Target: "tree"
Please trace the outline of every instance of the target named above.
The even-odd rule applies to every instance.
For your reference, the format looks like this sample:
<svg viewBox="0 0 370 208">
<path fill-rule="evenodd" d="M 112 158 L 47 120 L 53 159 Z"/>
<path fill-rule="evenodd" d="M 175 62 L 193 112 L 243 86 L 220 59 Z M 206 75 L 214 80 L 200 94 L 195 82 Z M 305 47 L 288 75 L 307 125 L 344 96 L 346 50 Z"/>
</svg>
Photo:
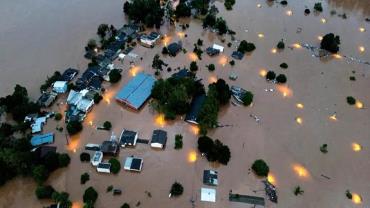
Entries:
<svg viewBox="0 0 370 208">
<path fill-rule="evenodd" d="M 356 99 L 354 97 L 350 96 L 349 95 L 346 99 L 348 104 L 350 105 L 354 105 L 356 103 Z"/>
<path fill-rule="evenodd" d="M 275 72 L 271 71 L 268 71 L 266 75 L 266 80 L 269 81 L 273 80 L 277 77 L 276 76 Z"/>
<path fill-rule="evenodd" d="M 225 0 L 224 5 L 227 10 L 232 10 L 233 5 L 235 4 L 235 0 Z"/>
<path fill-rule="evenodd" d="M 157 53 L 153 58 L 152 64 L 152 68 L 156 69 L 157 70 L 162 70 L 162 66 L 165 65 L 166 65 L 160 58 L 160 57 Z"/>
<path fill-rule="evenodd" d="M 211 86 L 215 86 L 215 87 L 217 94 L 217 96 L 216 94 L 217 99 L 221 105 L 224 105 L 228 103 L 231 97 L 231 92 L 229 86 L 226 82 L 226 81 L 222 79 L 218 79 L 216 83 L 213 83 L 209 85 Z"/>
<path fill-rule="evenodd" d="M 35 166 L 32 170 L 32 175 L 34 179 L 38 184 L 42 184 L 45 180 L 46 181 L 49 175 L 49 173 L 45 166 L 43 165 L 37 165 L 39 166 Z"/>
<path fill-rule="evenodd" d="M 54 152 L 49 152 L 49 154 L 48 152 L 43 160 L 43 163 L 47 169 L 48 171 L 52 171 L 56 170 L 59 166 L 59 154 Z"/>
<path fill-rule="evenodd" d="M 97 45 L 96 40 L 92 39 L 89 39 L 89 40 L 86 47 L 88 50 L 93 50 L 97 48 Z"/>
<path fill-rule="evenodd" d="M 96 191 L 93 187 L 90 187 L 86 189 L 83 195 L 83 202 L 86 203 L 91 203 L 93 205 L 96 201 L 98 197 L 98 193 Z"/>
<path fill-rule="evenodd" d="M 242 53 L 251 52 L 255 50 L 256 48 L 254 44 L 252 43 L 250 43 L 244 40 L 242 40 L 239 45 L 237 50 Z"/>
<path fill-rule="evenodd" d="M 212 29 L 216 24 L 216 16 L 211 14 L 207 14 L 207 15 L 203 20 L 203 25 L 202 23 L 203 28 L 211 27 Z"/>
<path fill-rule="evenodd" d="M 80 178 L 80 182 L 81 184 L 85 184 L 86 182 L 90 180 L 90 178 L 88 173 L 83 173 L 85 174 L 82 174 Z"/>
<path fill-rule="evenodd" d="M 116 159 L 115 158 L 111 158 L 109 161 L 109 162 L 111 165 L 111 169 L 112 173 L 116 174 L 119 173 L 119 172 L 121 168 L 120 162 Z"/>
<path fill-rule="evenodd" d="M 282 40 L 278 42 L 277 47 L 277 48 L 281 50 L 285 48 L 285 44 L 283 40 Z"/>
<path fill-rule="evenodd" d="M 130 208 L 130 205 L 126 203 L 125 203 L 120 207 L 123 208 Z"/>
<path fill-rule="evenodd" d="M 122 76 L 119 70 L 118 69 L 114 69 L 110 71 L 109 76 L 109 81 L 112 83 L 116 83 L 120 81 Z"/>
<path fill-rule="evenodd" d="M 300 186 L 296 186 L 294 190 L 294 194 L 295 196 L 302 195 L 303 195 L 304 191 L 302 190 Z"/>
<path fill-rule="evenodd" d="M 56 121 L 60 121 L 62 118 L 63 117 L 61 113 L 56 113 L 54 118 Z"/>
<path fill-rule="evenodd" d="M 80 123 L 82 122 L 76 121 L 69 121 L 66 128 L 67 128 L 67 130 L 70 135 L 74 135 L 81 131 L 83 128 L 82 124 Z"/>
<path fill-rule="evenodd" d="M 133 1 L 128 1 L 124 3 L 124 13 L 132 20 L 143 23 L 148 27 L 151 27 L 155 26 L 158 28 L 160 27 L 164 14 L 164 10 L 161 8 L 160 1 L 158 0 L 131 0 Z"/>
<path fill-rule="evenodd" d="M 320 148 L 320 151 L 325 154 L 328 152 L 327 148 L 327 144 L 323 144 Z"/>
<path fill-rule="evenodd" d="M 196 9 L 197 11 L 201 13 L 201 15 L 205 15 L 207 13 L 209 6 L 209 4 L 210 0 L 193 0 L 191 3 L 192 8 Z"/>
<path fill-rule="evenodd" d="M 280 2 L 280 4 L 285 6 L 289 4 L 288 3 L 286 0 L 284 0 Z"/>
<path fill-rule="evenodd" d="M 228 63 L 232 66 L 234 66 L 235 65 L 235 61 L 233 60 L 232 60 Z"/>
<path fill-rule="evenodd" d="M 80 155 L 80 161 L 83 162 L 89 162 L 90 160 L 90 154 L 85 152 L 82 152 Z"/>
<path fill-rule="evenodd" d="M 55 191 L 54 193 L 53 191 L 52 198 L 55 202 L 56 203 L 60 203 L 60 205 L 61 207 L 70 208 L 72 207 L 72 204 L 70 200 L 69 199 L 69 194 L 67 192 L 63 192 L 59 193 Z"/>
<path fill-rule="evenodd" d="M 207 136 L 202 136 L 198 138 L 198 148 L 199 152 L 203 153 L 207 153 L 210 152 L 213 147 L 214 144 L 212 139 Z"/>
<path fill-rule="evenodd" d="M 71 159 L 70 158 L 68 154 L 66 153 L 62 153 L 64 154 L 59 154 L 59 158 L 58 156 L 59 162 L 59 167 L 67 167 L 69 164 Z"/>
<path fill-rule="evenodd" d="M 207 67 L 209 71 L 214 71 L 215 69 L 215 65 L 213 64 L 209 64 Z"/>
<path fill-rule="evenodd" d="M 103 40 L 104 40 L 106 36 L 109 29 L 109 26 L 106 24 L 100 24 L 98 27 L 97 31 L 97 35 Z"/>
<path fill-rule="evenodd" d="M 35 191 L 36 197 L 39 199 L 51 199 L 53 192 L 55 191 L 53 187 L 49 185 L 45 186 L 41 185 L 37 187 Z"/>
<path fill-rule="evenodd" d="M 105 130 L 109 130 L 113 127 L 112 126 L 111 122 L 107 121 L 105 121 L 103 125 L 103 126 Z"/>
<path fill-rule="evenodd" d="M 314 8 L 315 11 L 322 12 L 323 10 L 322 3 L 318 2 L 319 3 L 315 3 Z"/>
<path fill-rule="evenodd" d="M 2 123 L 0 127 L 0 137 L 7 137 L 13 134 L 13 128 L 10 124 L 6 123 Z"/>
<path fill-rule="evenodd" d="M 174 197 L 178 196 L 182 195 L 182 194 L 184 190 L 183 186 L 180 183 L 176 182 L 173 184 L 172 184 L 170 192 L 171 196 L 176 196 Z"/>
<path fill-rule="evenodd" d="M 306 8 L 304 11 L 305 14 L 308 15 L 311 13 L 310 9 Z"/>
<path fill-rule="evenodd" d="M 174 12 L 176 16 L 176 17 L 180 18 L 181 17 L 190 17 L 191 15 L 191 7 L 186 4 L 185 1 L 180 1 L 180 2 L 176 8 L 175 12 Z"/>
<path fill-rule="evenodd" d="M 175 137 L 175 146 L 174 148 L 178 150 L 178 149 L 182 149 L 183 143 L 182 138 L 183 140 L 183 136 L 180 134 L 176 134 Z"/>
<path fill-rule="evenodd" d="M 217 154 L 217 161 L 222 164 L 225 165 L 228 163 L 231 157 L 231 153 L 228 146 L 225 145 L 218 140 L 215 140 L 214 147 L 215 151 Z"/>
<path fill-rule="evenodd" d="M 167 55 L 168 53 L 168 48 L 167 47 L 163 47 L 162 52 L 163 55 Z"/>
<path fill-rule="evenodd" d="M 346 197 L 351 200 L 353 197 L 352 193 L 348 190 L 346 190 Z"/>
<path fill-rule="evenodd" d="M 328 51 L 332 53 L 337 53 L 339 50 L 340 41 L 340 37 L 338 36 L 336 36 L 332 33 L 328 33 L 330 34 L 326 34 L 323 38 L 320 45 L 321 49 L 327 50 Z"/>
<path fill-rule="evenodd" d="M 95 104 L 99 104 L 100 102 L 103 98 L 99 93 L 95 93 L 93 99 Z"/>
<path fill-rule="evenodd" d="M 252 92 L 248 91 L 246 91 L 242 97 L 243 105 L 248 106 L 252 104 L 254 95 L 253 94 Z"/>
<path fill-rule="evenodd" d="M 190 71 L 195 72 L 198 70 L 198 66 L 196 62 L 194 61 L 193 60 L 190 64 Z"/>
<path fill-rule="evenodd" d="M 287 79 L 285 75 L 283 74 L 279 74 L 276 78 L 276 82 L 280 84 L 283 84 L 287 82 Z"/>
<path fill-rule="evenodd" d="M 228 30 L 228 27 L 226 22 L 222 17 L 218 17 L 216 20 L 215 28 L 218 30 L 218 34 L 221 35 L 226 34 Z"/>
<path fill-rule="evenodd" d="M 258 160 L 257 160 L 253 163 L 252 167 L 251 167 L 253 171 L 254 171 L 257 176 L 266 177 L 267 177 L 269 172 L 269 168 L 265 161 L 260 159 Z"/>
<path fill-rule="evenodd" d="M 288 68 L 288 64 L 284 62 L 285 63 L 281 63 L 280 66 L 281 68 L 286 69 Z"/>
</svg>

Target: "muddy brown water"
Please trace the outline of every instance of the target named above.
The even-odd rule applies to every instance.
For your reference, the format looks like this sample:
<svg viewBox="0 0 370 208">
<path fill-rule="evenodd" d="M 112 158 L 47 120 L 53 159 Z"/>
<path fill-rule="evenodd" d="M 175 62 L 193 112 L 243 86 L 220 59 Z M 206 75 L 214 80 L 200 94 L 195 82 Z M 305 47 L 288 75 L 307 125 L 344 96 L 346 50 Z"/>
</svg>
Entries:
<svg viewBox="0 0 370 208">
<path fill-rule="evenodd" d="M 128 61 L 114 63 L 124 69 L 122 82 L 113 86 L 106 84 L 108 90 L 102 103 L 95 107 L 85 120 L 83 132 L 73 138 L 67 146 L 64 133 L 56 133 L 56 144 L 58 151 L 70 153 L 72 160 L 70 166 L 53 173 L 48 181 L 57 189 L 69 192 L 75 207 L 82 207 L 82 192 L 91 185 L 99 191 L 99 197 L 95 207 L 119 207 L 127 201 L 132 207 L 140 201 L 140 207 L 191 207 L 190 199 L 195 200 L 195 207 L 248 207 L 248 205 L 228 202 L 228 192 L 263 196 L 261 180 L 247 172 L 254 160 L 261 158 L 268 162 L 274 182 L 278 188 L 279 204 L 275 205 L 268 202 L 266 207 L 294 208 L 299 207 L 369 207 L 369 188 L 366 182 L 370 173 L 368 160 L 370 115 L 367 107 L 370 102 L 369 93 L 369 66 L 358 64 L 349 64 L 343 59 L 322 60 L 312 57 L 309 51 L 303 48 L 286 49 L 275 54 L 270 51 L 282 37 L 287 46 L 296 43 L 319 44 L 318 37 L 332 31 L 342 37 L 341 54 L 351 56 L 370 61 L 369 23 L 363 20 L 369 13 L 369 4 L 364 1 L 344 0 L 323 2 L 324 13 L 306 16 L 302 13 L 306 7 L 312 8 L 315 1 L 289 1 L 289 5 L 283 8 L 279 3 L 268 4 L 264 1 L 237 1 L 233 11 L 226 12 L 221 1 L 215 3 L 231 28 L 237 33 L 236 40 L 244 39 L 255 43 L 257 49 L 233 67 L 228 64 L 231 52 L 236 48 L 236 42 L 219 56 L 210 58 L 205 53 L 202 60 L 197 60 L 200 67 L 198 75 L 206 84 L 218 78 L 224 78 L 231 85 L 238 85 L 255 93 L 254 105 L 250 107 L 227 106 L 220 111 L 219 123 L 233 125 L 211 131 L 208 135 L 229 145 L 232 156 L 228 166 L 210 164 L 198 154 L 196 162 L 189 162 L 189 155 L 196 150 L 196 135 L 193 127 L 179 120 L 162 126 L 156 123 L 156 116 L 147 105 L 139 112 L 129 111 L 114 101 L 115 94 L 134 75 L 134 70 L 128 70 Z M 0 3 L 0 82 L 1 96 L 11 92 L 15 82 L 27 86 L 32 97 L 37 98 L 40 83 L 56 69 L 62 69 L 72 66 L 82 70 L 87 66 L 83 57 L 83 48 L 89 38 L 94 37 L 97 26 L 103 22 L 120 26 L 124 21 L 121 8 L 123 2 L 114 0 L 107 2 L 88 0 L 55 2 L 42 0 L 20 2 L 7 0 Z M 122 149 L 118 160 L 123 161 L 126 156 L 135 155 L 145 159 L 142 173 L 130 173 L 122 170 L 117 176 L 100 174 L 89 164 L 81 164 L 78 157 L 86 143 L 99 143 L 110 137 L 110 132 L 96 131 L 95 127 L 107 120 L 111 121 L 116 135 L 124 128 L 138 131 L 140 138 L 149 139 L 154 128 L 162 128 L 168 132 L 167 148 L 163 151 L 152 150 L 148 145 L 140 144 L 134 149 Z M 37 200 L 34 194 L 35 185 L 32 180 L 18 178 L 0 188 L 0 207 L 43 207 L 51 202 Z M 202 28 L 198 20 L 190 21 L 190 29 L 186 30 L 187 38 L 182 38 L 181 29 L 163 25 L 161 32 L 168 35 L 170 42 L 182 40 L 187 51 L 191 51 L 198 37 L 204 40 L 203 49 L 214 43 L 226 45 L 230 38 L 225 36 L 226 42 L 222 43 L 220 38 Z M 219 171 L 219 185 L 217 189 L 217 203 L 200 202 L 203 169 L 213 168 Z M 144 58 L 136 61 L 135 72 L 142 71 L 153 73 L 151 66 L 152 57 L 161 51 L 162 45 L 151 49 L 137 46 L 133 52 Z M 264 69 L 286 74 L 288 79 L 287 90 L 265 82 L 259 72 Z M 180 53 L 176 58 L 163 57 L 164 61 L 174 68 L 186 66 L 194 59 L 193 55 Z M 175 181 L 181 182 L 186 190 L 180 198 L 169 199 L 168 194 L 171 184 Z M 345 97 L 351 95 L 364 102 L 365 109 L 357 109 L 346 104 Z M 347 189 L 362 196 L 362 204 L 356 205 L 344 196 Z M 174 135 L 179 133 L 184 136 L 184 147 L 180 150 L 174 150 Z M 110 184 L 123 190 L 122 196 L 113 196 L 105 191 Z M 65 124 L 49 121 L 44 131 L 55 131 L 55 127 Z M 85 172 L 90 173 L 90 181 L 80 186 L 80 175 Z M 304 189 L 304 195 L 297 197 L 293 195 L 293 188 L 298 185 Z M 324 143 L 328 144 L 328 154 L 322 154 L 318 149 Z M 210 63 L 216 64 L 216 71 L 211 73 L 204 66 Z M 236 81 L 227 80 L 231 70 L 239 75 Z M 351 145 L 355 142 L 362 146 L 362 151 L 354 152 Z M 347 20 L 329 13 L 335 9 L 338 14 L 347 13 Z M 261 124 L 257 124 L 249 115 L 258 115 L 261 119 Z M 283 70 L 278 67 L 283 62 L 287 62 L 290 68 Z M 63 111 L 64 104 L 51 108 L 56 111 Z M 303 103 L 304 109 L 295 108 L 297 103 Z M 348 81 L 351 75 L 357 77 L 355 82 Z M 328 119 L 336 112 L 337 121 Z M 296 123 L 297 116 L 303 120 L 301 125 Z M 358 50 L 361 45 L 366 50 L 362 53 Z M 166 77 L 172 73 L 163 72 L 161 76 Z M 321 174 L 329 176 L 330 180 L 323 178 Z M 148 197 L 145 191 L 151 192 L 152 197 Z M 302 28 L 301 32 L 297 34 L 297 28 Z M 258 34 L 263 34 L 264 38 L 259 38 Z M 275 92 L 265 92 L 271 88 Z M 362 26 L 366 32 L 359 31 Z"/>
</svg>

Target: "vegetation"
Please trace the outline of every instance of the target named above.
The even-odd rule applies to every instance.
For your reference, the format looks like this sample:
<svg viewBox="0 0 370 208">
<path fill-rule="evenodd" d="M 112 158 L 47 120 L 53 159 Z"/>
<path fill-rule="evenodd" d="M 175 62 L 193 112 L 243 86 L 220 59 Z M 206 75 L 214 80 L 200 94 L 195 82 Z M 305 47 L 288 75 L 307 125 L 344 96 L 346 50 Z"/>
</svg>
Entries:
<svg viewBox="0 0 370 208">
<path fill-rule="evenodd" d="M 315 11 L 322 12 L 323 10 L 322 3 L 320 2 L 316 3 L 315 2 L 314 9 Z"/>
<path fill-rule="evenodd" d="M 47 77 L 47 79 L 44 84 L 43 83 L 40 87 L 40 91 L 43 92 L 47 90 L 53 83 L 57 81 L 61 81 L 62 80 L 62 76 L 60 72 L 59 71 L 55 71 L 53 75 L 51 77 Z"/>
<path fill-rule="evenodd" d="M 227 10 L 232 10 L 233 5 L 235 4 L 235 0 L 225 0 L 224 5 Z"/>
<path fill-rule="evenodd" d="M 37 198 L 40 199 L 51 199 L 53 192 L 55 191 L 53 187 L 49 185 L 45 186 L 42 185 L 37 187 L 35 193 Z"/>
<path fill-rule="evenodd" d="M 115 41 L 115 36 L 116 36 L 118 31 L 117 30 L 113 25 L 110 25 L 110 26 L 106 24 L 101 24 L 98 26 L 97 33 L 97 34 L 100 38 L 100 40 L 102 48 L 106 48 L 109 44 Z"/>
<path fill-rule="evenodd" d="M 208 11 L 210 0 L 193 0 L 191 3 L 192 8 L 198 10 L 196 11 L 202 15 L 205 15 Z"/>
<path fill-rule="evenodd" d="M 71 160 L 68 154 L 64 153 L 62 154 L 58 154 L 58 161 L 59 167 L 66 167 L 70 164 L 70 160 Z"/>
<path fill-rule="evenodd" d="M 107 187 L 106 192 L 111 192 L 113 189 L 114 188 L 113 185 L 111 185 Z"/>
<path fill-rule="evenodd" d="M 349 77 L 350 81 L 356 81 L 356 77 L 355 76 L 351 76 Z"/>
<path fill-rule="evenodd" d="M 340 41 L 340 37 L 339 36 L 335 36 L 333 33 L 329 33 L 324 36 L 321 42 L 321 46 L 320 44 L 321 49 L 324 49 L 332 53 L 337 53 L 339 50 Z"/>
<path fill-rule="evenodd" d="M 246 41 L 244 40 L 242 40 L 239 45 L 237 50 L 242 53 L 251 52 L 255 50 L 256 48 L 254 44 Z"/>
<path fill-rule="evenodd" d="M 90 187 L 86 189 L 83 196 L 83 201 L 85 204 L 85 205 L 89 206 L 93 206 L 96 201 L 98 197 L 98 193 L 96 191 L 93 187 Z"/>
<path fill-rule="evenodd" d="M 62 192 L 60 193 L 56 191 L 52 193 L 52 199 L 53 199 L 55 203 L 60 203 L 60 205 L 61 207 L 70 208 L 72 207 L 72 203 L 69 199 L 69 194 L 65 192 Z"/>
<path fill-rule="evenodd" d="M 92 51 L 98 47 L 96 40 L 92 39 L 89 39 L 86 47 L 87 52 L 88 50 Z"/>
<path fill-rule="evenodd" d="M 218 17 L 216 20 L 215 29 L 217 29 L 219 35 L 222 35 L 227 33 L 228 31 L 228 27 L 226 22 L 222 17 Z"/>
<path fill-rule="evenodd" d="M 288 1 L 284 0 L 280 2 L 280 4 L 285 6 L 288 5 Z"/>
<path fill-rule="evenodd" d="M 354 97 L 350 96 L 349 95 L 346 99 L 348 104 L 350 105 L 354 105 L 356 103 L 356 99 Z"/>
<path fill-rule="evenodd" d="M 229 162 L 231 155 L 229 148 L 218 140 L 213 141 L 212 139 L 206 136 L 203 136 L 198 138 L 198 149 L 201 153 L 205 154 L 208 161 L 213 162 L 217 161 L 222 164 L 225 165 Z"/>
<path fill-rule="evenodd" d="M 163 61 L 164 60 L 161 60 L 159 55 L 157 53 L 153 58 L 152 64 L 152 68 L 156 70 L 158 73 L 159 69 L 160 71 L 164 70 L 162 68 L 163 65 L 167 66 L 166 65 Z"/>
<path fill-rule="evenodd" d="M 46 181 L 49 175 L 49 173 L 47 169 L 44 165 L 37 165 L 39 166 L 35 166 L 32 170 L 32 175 L 34 179 L 37 183 L 41 185 L 42 183 Z"/>
<path fill-rule="evenodd" d="M 120 81 L 122 76 L 119 70 L 118 69 L 114 69 L 110 71 L 109 74 L 109 81 L 112 83 L 116 83 Z"/>
<path fill-rule="evenodd" d="M 279 74 L 276 78 L 276 82 L 280 84 L 283 84 L 287 82 L 287 79 L 285 75 L 283 74 Z"/>
<path fill-rule="evenodd" d="M 311 13 L 310 9 L 306 8 L 304 11 L 305 14 L 307 15 Z"/>
<path fill-rule="evenodd" d="M 232 60 L 228 63 L 232 66 L 234 66 L 235 65 L 235 61 L 233 60 Z"/>
<path fill-rule="evenodd" d="M 171 194 L 171 196 L 176 196 L 174 197 L 178 196 L 182 195 L 182 194 L 184 190 L 183 186 L 180 183 L 176 182 L 173 184 L 172 184 L 170 192 Z"/>
<path fill-rule="evenodd" d="M 175 137 L 175 146 L 174 148 L 178 150 L 178 149 L 182 149 L 183 145 L 183 140 L 182 142 L 183 136 L 180 134 L 176 134 Z"/>
<path fill-rule="evenodd" d="M 194 44 L 194 48 L 193 51 L 197 56 L 200 61 L 202 59 L 201 55 L 202 57 L 203 51 L 199 46 L 199 45 Z"/>
<path fill-rule="evenodd" d="M 161 79 L 157 80 L 154 85 L 152 91 L 152 96 L 154 100 L 152 104 L 153 104 L 154 109 L 161 113 L 164 113 L 166 119 L 175 119 L 176 115 L 181 115 L 187 113 L 190 107 L 190 103 L 192 98 L 197 95 L 204 93 L 204 88 L 202 84 L 198 82 L 193 78 L 188 77 L 184 78 L 174 78 L 172 77 L 165 80 Z"/>
<path fill-rule="evenodd" d="M 99 104 L 100 102 L 103 98 L 99 93 L 95 93 L 93 99 L 95 104 Z"/>
<path fill-rule="evenodd" d="M 304 192 L 300 186 L 296 186 L 294 189 L 294 195 L 297 196 L 299 195 L 303 195 Z"/>
<path fill-rule="evenodd" d="M 174 13 L 177 18 L 184 17 L 190 17 L 191 15 L 191 7 L 186 4 L 186 1 L 180 0 L 180 1 L 174 12 Z"/>
<path fill-rule="evenodd" d="M 277 77 L 276 76 L 275 72 L 271 71 L 268 71 L 266 75 L 266 80 L 269 81 L 273 80 Z"/>
<path fill-rule="evenodd" d="M 209 64 L 207 67 L 209 71 L 214 71 L 215 69 L 215 65 L 213 64 Z"/>
<path fill-rule="evenodd" d="M 351 200 L 353 196 L 352 197 L 352 193 L 348 190 L 346 190 L 346 197 Z"/>
<path fill-rule="evenodd" d="M 125 2 L 123 8 L 124 13 L 132 20 L 143 23 L 144 24 L 148 27 L 152 27 L 154 26 L 158 28 L 160 27 L 164 15 L 164 11 L 161 7 L 160 2 L 159 0 L 131 0 Z"/>
<path fill-rule="evenodd" d="M 130 208 L 130 205 L 128 203 L 124 203 L 121 207 L 122 208 Z"/>
<path fill-rule="evenodd" d="M 245 91 L 247 92 L 243 95 L 242 99 L 243 103 L 243 105 L 248 106 L 252 104 L 254 95 L 253 94 L 253 93 L 249 91 Z"/>
<path fill-rule="evenodd" d="M 162 52 L 163 55 L 167 55 L 169 52 L 168 53 L 168 48 L 167 47 L 163 47 Z"/>
<path fill-rule="evenodd" d="M 288 68 L 288 64 L 284 62 L 285 63 L 281 63 L 280 66 L 281 68 L 286 69 Z"/>
<path fill-rule="evenodd" d="M 56 113 L 54 117 L 54 118 L 56 121 L 60 121 L 62 118 L 62 114 L 60 113 Z"/>
<path fill-rule="evenodd" d="M 277 48 L 281 50 L 285 48 L 285 44 L 283 40 L 282 40 L 278 42 L 277 47 Z"/>
<path fill-rule="evenodd" d="M 323 144 L 320 148 L 320 151 L 325 154 L 328 152 L 327 148 L 327 144 Z"/>
<path fill-rule="evenodd" d="M 269 168 L 265 161 L 260 159 L 258 160 L 257 160 L 253 163 L 252 167 L 251 167 L 253 171 L 254 171 L 257 176 L 266 177 L 267 177 L 269 172 Z"/>
<path fill-rule="evenodd" d="M 86 152 L 82 152 L 80 155 L 80 161 L 83 162 L 90 162 L 90 154 Z"/>
<path fill-rule="evenodd" d="M 83 128 L 82 123 L 78 121 L 69 121 L 66 128 L 67 128 L 67 130 L 70 135 L 74 135 L 80 132 Z"/>
<path fill-rule="evenodd" d="M 216 16 L 212 14 L 207 14 L 207 15 L 203 20 L 203 25 L 202 23 L 203 28 L 207 28 L 208 27 L 213 28 L 215 26 L 216 22 Z"/>
<path fill-rule="evenodd" d="M 90 177 L 88 173 L 83 173 L 85 174 L 82 174 L 80 178 L 80 182 L 81 184 L 85 184 L 86 182 L 90 180 Z"/>
<path fill-rule="evenodd" d="M 194 61 L 193 60 L 190 64 L 190 71 L 195 72 L 199 69 L 199 68 L 196 62 Z"/>
<path fill-rule="evenodd" d="M 111 122 L 107 121 L 106 120 L 103 124 L 104 129 L 107 130 L 111 130 L 112 126 Z"/>
<path fill-rule="evenodd" d="M 119 173 L 119 172 L 121 168 L 120 162 L 116 159 L 115 158 L 111 158 L 109 161 L 109 162 L 111 165 L 111 172 L 115 174 Z"/>
</svg>

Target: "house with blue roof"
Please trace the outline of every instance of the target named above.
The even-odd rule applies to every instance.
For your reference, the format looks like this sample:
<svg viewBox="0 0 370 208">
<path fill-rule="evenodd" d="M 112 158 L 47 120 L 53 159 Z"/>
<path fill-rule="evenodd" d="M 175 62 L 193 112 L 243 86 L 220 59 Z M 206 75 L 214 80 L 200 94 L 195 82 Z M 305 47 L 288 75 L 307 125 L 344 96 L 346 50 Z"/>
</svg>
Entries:
<svg viewBox="0 0 370 208">
<path fill-rule="evenodd" d="M 42 134 L 33 136 L 31 139 L 31 145 L 34 146 L 38 146 L 46 144 L 50 144 L 54 143 L 54 133 L 48 133 L 46 134 Z"/>
<path fill-rule="evenodd" d="M 144 103 L 148 100 L 151 95 L 151 91 L 153 87 L 156 80 L 152 75 L 144 73 L 139 73 L 133 78 L 120 90 L 116 96 L 116 100 L 136 110 L 139 110 Z"/>
</svg>

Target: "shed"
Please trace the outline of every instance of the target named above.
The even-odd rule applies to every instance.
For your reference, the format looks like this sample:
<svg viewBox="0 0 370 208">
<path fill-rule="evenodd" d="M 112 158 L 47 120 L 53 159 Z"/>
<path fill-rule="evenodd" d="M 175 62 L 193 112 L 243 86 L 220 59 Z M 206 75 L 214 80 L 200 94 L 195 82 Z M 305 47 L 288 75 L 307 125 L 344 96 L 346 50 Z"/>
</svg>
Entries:
<svg viewBox="0 0 370 208">
<path fill-rule="evenodd" d="M 124 129 L 121 134 L 120 139 L 120 143 L 121 147 L 125 147 L 129 146 L 133 147 L 137 145 L 136 144 L 138 137 L 138 133 L 133 131 L 127 130 Z"/>
<path fill-rule="evenodd" d="M 205 185 L 216 186 L 218 185 L 218 173 L 217 171 L 209 170 L 204 170 L 203 178 L 203 182 Z"/>
<path fill-rule="evenodd" d="M 143 163 L 143 159 L 141 158 L 137 158 L 133 156 L 129 156 L 131 157 L 127 157 L 124 163 L 124 169 L 129 171 L 133 171 L 140 172 L 142 169 Z"/>
<path fill-rule="evenodd" d="M 139 73 L 133 78 L 120 90 L 116 96 L 116 98 L 119 102 L 123 103 L 136 110 L 139 110 L 140 108 L 146 101 L 150 96 L 151 95 L 151 91 L 153 87 L 156 80 L 155 79 L 152 75 L 147 74 L 143 73 Z"/>
<path fill-rule="evenodd" d="M 206 53 L 210 56 L 214 56 L 219 54 L 220 52 L 221 51 L 212 47 L 208 47 L 206 50 Z"/>
<path fill-rule="evenodd" d="M 201 188 L 201 197 L 200 201 L 209 202 L 216 202 L 216 191 L 215 189 L 205 188 Z"/>
<path fill-rule="evenodd" d="M 152 148 L 157 148 L 164 149 L 166 145 L 167 139 L 167 132 L 163 130 L 157 129 L 158 130 L 154 130 L 153 133 L 152 137 L 151 144 L 150 144 Z"/>
<path fill-rule="evenodd" d="M 243 53 L 238 51 L 234 51 L 231 56 L 235 59 L 240 60 L 244 57 L 244 54 Z"/>
<path fill-rule="evenodd" d="M 102 173 L 110 173 L 111 164 L 109 163 L 99 163 L 97 167 L 97 172 Z"/>
<path fill-rule="evenodd" d="M 101 162 L 103 158 L 103 152 L 100 151 L 96 151 L 94 154 L 94 155 L 91 160 L 91 164 L 94 166 L 98 166 Z"/>
<path fill-rule="evenodd" d="M 53 87 L 53 91 L 57 93 L 63 93 L 67 92 L 68 88 L 68 82 L 66 81 L 56 81 L 55 83 L 54 81 Z"/>
<path fill-rule="evenodd" d="M 37 102 L 40 106 L 44 107 L 48 107 L 54 102 L 57 97 L 57 93 L 51 92 L 44 92 L 40 97 Z"/>
<path fill-rule="evenodd" d="M 119 151 L 119 147 L 117 142 L 113 141 L 104 141 L 101 146 L 101 150 L 103 153 L 104 154 L 113 156 L 117 155 L 118 151 Z"/>
<path fill-rule="evenodd" d="M 62 77 L 63 81 L 67 81 L 68 82 L 72 80 L 78 73 L 78 70 L 77 69 L 69 68 L 67 69 L 63 72 Z"/>
<path fill-rule="evenodd" d="M 191 106 L 190 111 L 186 114 L 185 119 L 185 121 L 190 123 L 197 124 L 198 124 L 197 118 L 200 111 L 205 100 L 206 96 L 204 93 L 193 98 L 192 103 L 191 101 Z"/>
<path fill-rule="evenodd" d="M 36 135 L 31 138 L 31 145 L 34 146 L 39 146 L 45 144 L 52 144 L 54 141 L 54 133 L 48 133 L 46 134 Z"/>
</svg>

